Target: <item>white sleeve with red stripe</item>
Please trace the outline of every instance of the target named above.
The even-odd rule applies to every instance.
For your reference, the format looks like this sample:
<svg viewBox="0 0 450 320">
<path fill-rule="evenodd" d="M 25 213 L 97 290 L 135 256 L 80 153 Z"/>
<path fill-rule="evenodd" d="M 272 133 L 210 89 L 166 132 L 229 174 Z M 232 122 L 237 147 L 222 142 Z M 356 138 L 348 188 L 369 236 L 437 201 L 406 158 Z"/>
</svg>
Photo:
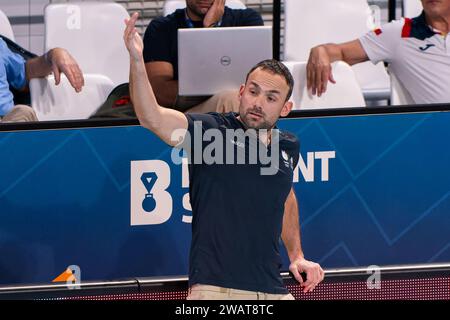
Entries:
<svg viewBox="0 0 450 320">
<path fill-rule="evenodd" d="M 397 20 L 387 24 L 378 29 L 369 32 L 360 38 L 359 39 L 362 46 L 371 61 L 375 64 L 381 61 L 387 62 L 391 62 L 394 56 L 396 47 L 400 41 L 403 27 L 406 21 L 402 20 Z"/>
</svg>

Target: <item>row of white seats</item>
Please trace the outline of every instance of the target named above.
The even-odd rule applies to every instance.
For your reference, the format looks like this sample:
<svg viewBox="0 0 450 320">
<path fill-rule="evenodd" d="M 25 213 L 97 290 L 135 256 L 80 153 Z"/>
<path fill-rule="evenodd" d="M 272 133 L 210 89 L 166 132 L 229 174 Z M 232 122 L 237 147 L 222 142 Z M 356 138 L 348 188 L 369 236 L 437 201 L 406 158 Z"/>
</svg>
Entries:
<svg viewBox="0 0 450 320">
<path fill-rule="evenodd" d="M 121 40 L 124 26 L 121 22 L 130 16 L 120 4 L 100 2 L 71 3 L 51 4 L 46 7 L 44 15 L 45 19 L 45 51 L 58 46 L 66 48 L 79 63 L 84 73 L 85 86 L 80 94 L 75 94 L 67 80 L 63 77 L 61 85 L 56 89 L 53 77 L 31 80 L 30 87 L 33 107 L 36 111 L 40 120 L 87 119 L 105 101 L 107 96 L 114 87 L 128 81 L 129 68 L 127 52 Z M 327 12 L 333 12 L 333 16 L 339 16 L 339 10 L 330 10 L 330 0 L 315 0 L 315 6 L 311 6 L 309 0 L 285 0 L 286 12 L 286 29 L 285 56 L 293 61 L 286 63 L 295 76 L 297 85 L 294 91 L 293 100 L 298 109 L 333 107 L 365 106 L 361 88 L 361 77 L 358 77 L 358 67 L 351 68 L 343 63 L 335 64 L 335 76 L 338 85 L 330 85 L 327 93 L 320 99 L 311 97 L 305 90 L 305 64 L 309 50 L 300 49 L 295 46 L 302 43 L 309 48 L 321 42 L 337 42 L 349 40 L 351 35 L 340 40 L 332 37 L 340 31 L 334 28 L 321 36 L 315 35 L 310 30 L 323 30 L 310 25 L 302 27 L 295 23 L 307 18 L 298 16 L 303 12 L 307 12 L 309 16 L 314 16 L 314 10 L 321 10 L 321 5 L 327 4 Z M 331 3 L 339 3 L 345 22 L 347 18 L 345 14 L 354 13 L 355 0 L 339 0 Z M 14 40 L 11 27 L 5 15 L 0 11 L 0 33 Z M 184 0 L 166 0 L 164 10 L 165 15 L 186 5 Z M 227 0 L 227 6 L 238 9 L 246 7 L 240 0 Z M 323 13 L 318 12 L 316 19 L 306 21 L 313 25 L 319 22 L 323 27 Z M 399 104 L 408 102 L 395 98 L 405 96 L 394 91 L 391 98 Z M 361 5 L 359 9 L 368 9 L 366 0 L 359 0 Z M 302 40 L 298 40 L 299 30 L 309 30 L 302 33 Z M 341 20 L 326 25 L 343 24 Z M 353 35 L 358 36 L 365 31 L 360 28 L 360 33 Z M 373 78 L 373 74 L 369 73 L 367 79 Z M 296 29 L 294 34 L 288 30 Z M 380 65 L 377 70 L 384 71 Z M 412 2 L 420 0 L 403 0 Z M 393 81 L 395 87 L 398 83 Z"/>
</svg>

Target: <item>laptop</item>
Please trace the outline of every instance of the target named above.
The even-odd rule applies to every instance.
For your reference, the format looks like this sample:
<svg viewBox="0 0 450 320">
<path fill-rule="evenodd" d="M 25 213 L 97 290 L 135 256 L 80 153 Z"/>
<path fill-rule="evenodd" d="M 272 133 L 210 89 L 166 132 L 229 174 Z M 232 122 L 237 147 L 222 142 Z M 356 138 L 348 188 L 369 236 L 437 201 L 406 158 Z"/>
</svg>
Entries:
<svg viewBox="0 0 450 320">
<path fill-rule="evenodd" d="M 205 100 L 209 97 L 224 90 L 238 89 L 241 84 L 245 82 L 245 78 L 249 70 L 260 61 L 273 58 L 272 37 L 272 26 L 259 26 L 255 27 L 234 27 L 178 29 L 178 66 L 179 94 L 176 105 L 181 108 L 187 108 L 195 105 Z"/>
</svg>

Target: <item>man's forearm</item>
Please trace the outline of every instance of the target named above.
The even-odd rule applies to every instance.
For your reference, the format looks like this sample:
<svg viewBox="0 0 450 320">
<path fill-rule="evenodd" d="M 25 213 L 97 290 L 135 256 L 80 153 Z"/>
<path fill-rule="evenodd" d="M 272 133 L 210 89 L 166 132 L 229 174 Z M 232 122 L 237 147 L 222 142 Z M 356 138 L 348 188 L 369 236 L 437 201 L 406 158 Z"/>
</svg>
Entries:
<svg viewBox="0 0 450 320">
<path fill-rule="evenodd" d="M 136 11 L 130 19 L 125 19 L 126 27 L 124 34 L 124 39 L 125 45 L 130 55 L 130 78 L 129 85 L 131 98 L 136 113 L 142 126 L 150 130 L 166 143 L 172 146 L 176 146 L 180 144 L 185 137 L 188 126 L 188 120 L 183 113 L 173 110 L 161 107 L 158 103 L 148 78 L 147 72 L 143 57 L 143 44 L 142 39 L 137 32 L 135 25 L 139 15 Z M 181 132 L 175 130 L 183 130 Z"/>
<path fill-rule="evenodd" d="M 161 113 L 160 108 L 148 79 L 143 59 L 138 60 L 130 59 L 130 95 L 138 118 L 143 126 L 153 130 L 162 124 L 160 118 Z"/>
<path fill-rule="evenodd" d="M 315 47 L 325 49 L 331 63 L 338 61 L 343 61 L 350 65 L 352 65 L 367 61 L 369 60 L 368 56 L 361 43 L 359 39 L 357 39 L 352 41 L 344 43 L 338 44 L 325 44 Z"/>
<path fill-rule="evenodd" d="M 282 239 L 283 241 L 291 262 L 297 259 L 304 257 L 301 245 L 301 241 L 299 219 L 299 213 L 297 200 L 295 194 L 292 189 L 285 203 L 285 209 L 283 218 L 282 233 Z"/>
</svg>

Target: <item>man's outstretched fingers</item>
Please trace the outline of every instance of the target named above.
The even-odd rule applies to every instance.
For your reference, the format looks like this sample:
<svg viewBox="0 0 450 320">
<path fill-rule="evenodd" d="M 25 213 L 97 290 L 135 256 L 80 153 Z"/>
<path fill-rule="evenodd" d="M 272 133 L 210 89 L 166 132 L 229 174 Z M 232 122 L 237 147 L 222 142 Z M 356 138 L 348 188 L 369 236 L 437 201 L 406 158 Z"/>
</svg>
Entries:
<svg viewBox="0 0 450 320">
<path fill-rule="evenodd" d="M 336 84 L 336 82 L 333 75 L 332 68 L 330 67 L 329 81 L 333 83 L 334 84 Z"/>
<path fill-rule="evenodd" d="M 324 68 L 322 76 L 322 89 L 321 94 L 325 93 L 327 89 L 328 82 L 329 76 L 329 67 L 325 67 L 327 68 Z"/>
</svg>

